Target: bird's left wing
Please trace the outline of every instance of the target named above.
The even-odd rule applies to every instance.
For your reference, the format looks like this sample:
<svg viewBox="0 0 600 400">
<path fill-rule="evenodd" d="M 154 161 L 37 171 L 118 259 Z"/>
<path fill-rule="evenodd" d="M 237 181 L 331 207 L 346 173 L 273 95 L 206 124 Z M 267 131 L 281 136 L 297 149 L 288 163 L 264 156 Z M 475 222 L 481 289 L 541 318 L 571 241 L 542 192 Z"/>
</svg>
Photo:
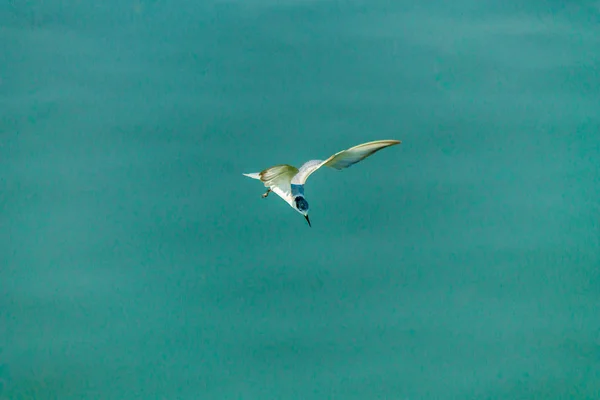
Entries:
<svg viewBox="0 0 600 400">
<path fill-rule="evenodd" d="M 324 161 L 320 160 L 311 160 L 302 165 L 298 173 L 293 178 L 291 184 L 303 185 L 311 174 L 323 166 L 327 166 L 339 170 L 350 167 L 380 150 L 386 147 L 402 143 L 397 140 L 379 140 L 361 144 L 339 152 L 333 155 Z"/>
<path fill-rule="evenodd" d="M 258 173 L 244 174 L 246 176 L 263 181 L 265 187 L 269 188 L 287 202 L 291 204 L 292 199 L 291 190 L 291 180 L 299 171 L 297 168 L 290 165 L 283 164 L 281 165 L 277 165 L 264 170 Z"/>
</svg>

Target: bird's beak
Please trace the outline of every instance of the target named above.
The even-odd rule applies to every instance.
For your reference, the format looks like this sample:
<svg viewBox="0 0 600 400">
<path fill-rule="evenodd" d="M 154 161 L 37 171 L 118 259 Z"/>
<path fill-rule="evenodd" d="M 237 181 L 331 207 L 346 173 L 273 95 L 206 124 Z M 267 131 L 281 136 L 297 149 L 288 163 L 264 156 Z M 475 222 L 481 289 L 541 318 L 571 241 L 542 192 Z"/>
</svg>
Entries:
<svg viewBox="0 0 600 400">
<path fill-rule="evenodd" d="M 308 215 L 305 215 L 305 219 L 307 220 L 309 227 L 311 227 L 311 223 Z"/>
</svg>

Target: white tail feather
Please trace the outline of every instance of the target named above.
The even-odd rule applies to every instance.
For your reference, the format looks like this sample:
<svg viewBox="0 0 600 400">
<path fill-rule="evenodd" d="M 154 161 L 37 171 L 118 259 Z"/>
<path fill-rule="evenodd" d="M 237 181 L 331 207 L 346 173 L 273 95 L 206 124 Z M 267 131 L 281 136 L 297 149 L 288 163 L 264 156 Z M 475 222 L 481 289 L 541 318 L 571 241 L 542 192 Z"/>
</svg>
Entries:
<svg viewBox="0 0 600 400">
<path fill-rule="evenodd" d="M 243 175 L 248 177 L 254 179 L 260 180 L 260 173 L 247 173 L 249 174 L 243 173 Z"/>
</svg>

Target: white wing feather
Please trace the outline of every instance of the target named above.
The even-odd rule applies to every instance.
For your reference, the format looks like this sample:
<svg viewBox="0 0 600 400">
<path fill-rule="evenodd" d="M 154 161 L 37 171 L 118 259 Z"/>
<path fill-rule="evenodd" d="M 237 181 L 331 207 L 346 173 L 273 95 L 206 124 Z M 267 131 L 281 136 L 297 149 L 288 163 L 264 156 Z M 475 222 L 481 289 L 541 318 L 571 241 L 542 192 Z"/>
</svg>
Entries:
<svg viewBox="0 0 600 400">
<path fill-rule="evenodd" d="M 340 170 L 347 168 L 357 163 L 384 148 L 401 143 L 401 141 L 395 140 L 379 140 L 358 145 L 348 149 L 339 152 L 333 155 L 324 161 L 320 160 L 311 160 L 303 164 L 300 168 L 298 173 L 292 178 L 291 183 L 296 184 L 304 184 L 310 175 L 324 165 L 335 169 Z"/>
<path fill-rule="evenodd" d="M 265 187 L 269 188 L 289 204 L 292 205 L 293 199 L 291 192 L 291 179 L 298 173 L 298 169 L 290 165 L 280 165 L 274 166 L 257 173 L 244 174 L 244 175 L 254 179 L 261 180 L 264 184 Z"/>
</svg>

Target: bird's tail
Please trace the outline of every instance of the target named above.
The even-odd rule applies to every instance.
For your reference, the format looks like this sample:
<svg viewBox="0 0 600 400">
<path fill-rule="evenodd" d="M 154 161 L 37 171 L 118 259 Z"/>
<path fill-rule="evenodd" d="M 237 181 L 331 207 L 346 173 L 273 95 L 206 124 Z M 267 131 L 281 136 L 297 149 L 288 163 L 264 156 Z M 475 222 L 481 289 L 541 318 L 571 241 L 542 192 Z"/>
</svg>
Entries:
<svg viewBox="0 0 600 400">
<path fill-rule="evenodd" d="M 253 179 L 261 180 L 260 175 L 259 173 L 247 173 L 249 174 L 244 173 L 243 175 Z"/>
</svg>

